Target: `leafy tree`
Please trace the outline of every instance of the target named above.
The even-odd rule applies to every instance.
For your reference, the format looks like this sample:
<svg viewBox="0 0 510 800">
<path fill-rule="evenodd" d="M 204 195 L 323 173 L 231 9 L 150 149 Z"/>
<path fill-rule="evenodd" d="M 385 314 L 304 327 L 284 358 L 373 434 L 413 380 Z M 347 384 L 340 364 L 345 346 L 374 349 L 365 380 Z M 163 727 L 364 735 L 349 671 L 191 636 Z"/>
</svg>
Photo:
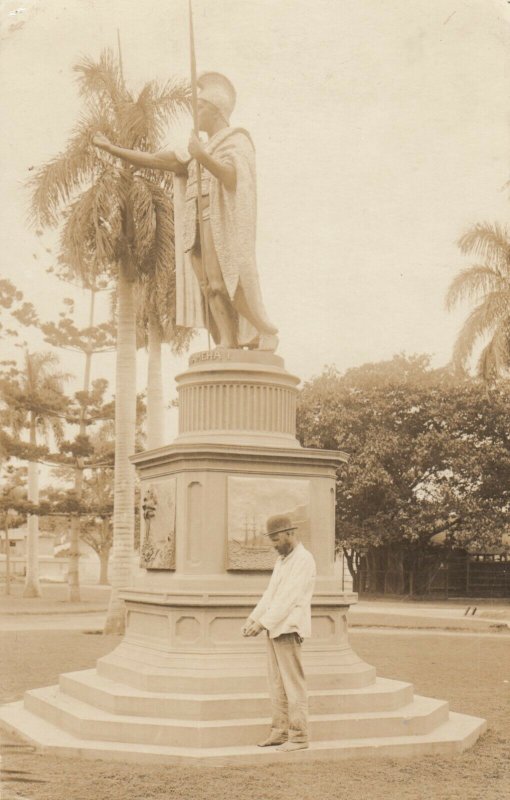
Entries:
<svg viewBox="0 0 510 800">
<path fill-rule="evenodd" d="M 32 199 L 33 217 L 41 227 L 56 226 L 63 220 L 60 260 L 87 286 L 106 275 L 115 281 L 117 306 L 117 332 L 114 535 L 112 579 L 112 593 L 105 631 L 123 630 L 124 609 L 117 590 L 130 581 L 134 531 L 133 503 L 134 491 L 134 470 L 129 460 L 135 445 L 136 376 L 135 291 L 137 278 L 145 274 L 155 276 L 159 264 L 172 269 L 173 262 L 171 221 L 172 217 L 171 177 L 151 170 L 136 170 L 104 155 L 99 157 L 91 146 L 92 135 L 99 130 L 123 146 L 132 149 L 157 150 L 169 120 L 188 106 L 189 88 L 176 80 L 160 87 L 156 82 L 147 83 L 136 96 L 126 87 L 120 67 L 110 51 L 104 51 L 97 63 L 87 57 L 75 66 L 79 87 L 84 104 L 84 112 L 71 137 L 66 150 L 37 171 L 34 181 Z"/>
<path fill-rule="evenodd" d="M 3 405 L 2 412 L 3 421 L 8 425 L 13 435 L 2 434 L 2 443 L 4 450 L 9 457 L 27 458 L 28 464 L 28 500 L 37 505 L 39 501 L 38 463 L 42 455 L 47 452 L 47 447 L 38 448 L 38 440 L 41 436 L 46 441 L 51 430 L 57 442 L 63 438 L 63 426 L 67 411 L 68 401 L 63 391 L 63 386 L 68 376 L 58 370 L 58 358 L 52 353 L 31 353 L 25 352 L 23 371 L 11 366 L 0 378 L 0 399 Z M 38 516 L 33 512 L 28 519 L 27 558 L 26 581 L 24 591 L 25 597 L 36 597 L 41 595 L 38 577 Z M 24 430 L 28 430 L 28 443 L 23 441 L 22 434 Z"/>
<path fill-rule="evenodd" d="M 61 456 L 60 463 L 73 463 L 74 471 L 74 496 L 78 503 L 81 499 L 84 469 L 87 465 L 87 457 L 92 456 L 92 450 L 87 432 L 90 425 L 107 416 L 103 399 L 107 384 L 105 380 L 91 383 L 92 357 L 98 354 L 112 351 L 115 346 L 115 331 L 110 323 L 95 325 L 94 314 L 96 290 L 93 286 L 90 290 L 88 326 L 79 329 L 73 321 L 74 304 L 72 300 L 66 300 L 67 312 L 62 314 L 58 324 L 52 323 L 39 324 L 46 341 L 53 346 L 78 352 L 83 356 L 83 377 L 82 390 L 74 395 L 74 414 L 68 418 L 68 422 L 74 422 L 78 428 L 77 434 L 73 442 L 62 443 L 60 448 Z M 80 517 L 75 513 L 71 518 L 69 571 L 68 576 L 70 602 L 80 601 L 79 574 L 79 555 Z"/>
<path fill-rule="evenodd" d="M 477 370 L 480 377 L 489 383 L 502 374 L 506 376 L 510 362 L 510 238 L 507 230 L 499 224 L 476 224 L 463 235 L 459 242 L 460 249 L 465 254 L 481 258 L 479 262 L 461 271 L 451 283 L 446 296 L 446 303 L 449 311 L 465 300 L 476 303 L 475 308 L 471 311 L 458 335 L 453 352 L 453 362 L 463 368 L 476 346 L 488 339 L 478 359 Z"/>
<path fill-rule="evenodd" d="M 510 414 L 505 394 L 508 387 L 502 385 L 488 395 L 482 384 L 467 378 L 458 381 L 448 370 L 430 370 L 428 357 L 395 356 L 392 361 L 366 365 L 341 375 L 332 369 L 305 385 L 299 401 L 298 432 L 304 445 L 347 451 L 350 461 L 339 470 L 337 497 L 337 543 L 343 549 L 357 586 L 375 592 L 424 592 L 438 564 L 430 543 L 442 533 L 451 545 L 482 551 L 501 544 L 501 534 L 507 529 L 510 504 Z"/>
<path fill-rule="evenodd" d="M 79 497 L 74 489 L 68 490 L 60 488 L 50 487 L 45 492 L 52 516 L 44 519 L 67 520 L 67 525 L 75 519 L 78 523 L 77 528 L 80 538 L 92 547 L 98 555 L 100 562 L 99 583 L 107 583 L 108 560 L 112 542 L 113 490 L 113 466 L 96 468 L 89 476 L 84 476 Z M 55 469 L 56 476 L 66 479 L 73 468 L 63 467 Z M 69 550 L 60 550 L 60 555 L 69 555 L 73 543 L 69 541 Z M 67 529 L 63 535 L 67 538 Z"/>
<path fill-rule="evenodd" d="M 83 506 L 82 512 L 88 509 L 89 513 L 85 518 L 81 533 L 82 540 L 92 547 L 98 556 L 100 564 L 99 584 L 108 584 L 108 562 L 113 539 L 112 527 L 113 503 L 113 470 L 104 468 L 96 470 L 86 482 L 84 487 Z"/>
</svg>

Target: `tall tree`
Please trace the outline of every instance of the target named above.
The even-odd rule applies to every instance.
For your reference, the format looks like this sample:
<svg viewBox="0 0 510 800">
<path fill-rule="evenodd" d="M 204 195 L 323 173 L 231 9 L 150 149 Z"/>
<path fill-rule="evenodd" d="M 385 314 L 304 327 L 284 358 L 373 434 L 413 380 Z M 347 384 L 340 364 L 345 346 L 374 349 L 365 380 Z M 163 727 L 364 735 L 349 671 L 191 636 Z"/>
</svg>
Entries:
<svg viewBox="0 0 510 800">
<path fill-rule="evenodd" d="M 447 308 L 451 310 L 464 301 L 470 301 L 476 304 L 468 316 L 457 337 L 454 348 L 453 362 L 463 368 L 477 346 L 486 342 L 478 358 L 477 373 L 488 383 L 499 376 L 507 374 L 510 363 L 510 235 L 502 225 L 485 223 L 472 226 L 459 240 L 459 246 L 463 254 L 476 257 L 480 261 L 461 271 L 450 284 L 446 297 Z"/>
<path fill-rule="evenodd" d="M 171 177 L 154 171 L 131 168 L 106 155 L 99 156 L 91 146 L 92 135 L 99 131 L 129 149 L 157 150 L 170 120 L 188 107 L 189 89 L 183 82 L 171 81 L 161 87 L 155 82 L 147 83 L 136 96 L 127 88 L 117 59 L 107 49 L 97 62 L 85 57 L 75 68 L 84 105 L 84 112 L 71 137 L 65 151 L 41 168 L 35 175 L 32 198 L 33 218 L 42 226 L 57 226 L 63 220 L 60 259 L 88 285 L 104 274 L 115 280 L 117 304 L 116 419 L 115 444 L 114 529 L 111 572 L 112 592 L 105 631 L 122 631 L 124 626 L 124 609 L 117 590 L 130 582 L 134 533 L 134 470 L 128 458 L 134 452 L 136 413 L 136 358 L 135 287 L 138 276 L 151 273 L 156 263 L 172 265 L 171 238 L 162 234 L 162 224 L 172 216 Z"/>
<path fill-rule="evenodd" d="M 28 430 L 28 500 L 37 505 L 39 501 L 39 461 L 37 457 L 37 446 L 41 437 L 46 441 L 51 430 L 57 442 L 63 438 L 64 424 L 68 403 L 62 387 L 68 376 L 58 370 L 58 358 L 52 352 L 38 353 L 30 353 L 26 351 L 23 368 L 19 371 L 13 368 L 0 381 L 0 396 L 3 402 L 3 415 L 15 436 L 20 436 L 23 430 Z M 28 529 L 26 563 L 26 580 L 24 590 L 24 597 L 36 597 L 41 595 L 38 574 L 38 518 L 36 514 L 30 514 L 28 518 Z M 23 457 L 23 442 L 19 440 L 17 449 L 11 441 L 10 455 L 17 455 Z"/>
<path fill-rule="evenodd" d="M 331 370 L 304 385 L 299 401 L 298 430 L 303 445 L 345 450 L 351 458 L 339 471 L 337 491 L 337 544 L 343 549 L 361 591 L 403 593 L 424 591 L 437 561 L 438 548 L 431 544 L 440 533 L 453 545 L 482 551 L 500 546 L 502 533 L 507 530 L 510 505 L 510 422 L 505 382 L 488 393 L 480 382 L 467 378 L 459 380 L 447 370 L 431 370 L 428 357 L 396 357 L 390 361 L 365 365 L 341 375 Z"/>
<path fill-rule="evenodd" d="M 106 413 L 101 401 L 107 384 L 103 381 L 95 383 L 91 392 L 91 373 L 93 356 L 101 353 L 110 352 L 115 346 L 114 332 L 110 324 L 95 325 L 94 312 L 97 289 L 93 285 L 89 291 L 89 304 L 88 325 L 84 328 L 78 328 L 73 320 L 74 304 L 72 300 L 66 300 L 67 312 L 62 314 L 58 324 L 52 323 L 39 324 L 48 344 L 79 353 L 83 358 L 83 376 L 82 389 L 75 394 L 74 413 L 68 417 L 68 421 L 77 425 L 78 429 L 74 442 L 68 442 L 61 446 L 61 457 L 57 459 L 60 463 L 73 463 L 74 500 L 80 504 L 82 492 L 84 471 L 88 465 L 87 459 L 92 453 L 87 433 L 90 425 L 98 421 Z M 72 514 L 71 520 L 68 584 L 69 588 L 69 601 L 74 602 L 80 601 L 79 563 L 80 514 Z"/>
</svg>

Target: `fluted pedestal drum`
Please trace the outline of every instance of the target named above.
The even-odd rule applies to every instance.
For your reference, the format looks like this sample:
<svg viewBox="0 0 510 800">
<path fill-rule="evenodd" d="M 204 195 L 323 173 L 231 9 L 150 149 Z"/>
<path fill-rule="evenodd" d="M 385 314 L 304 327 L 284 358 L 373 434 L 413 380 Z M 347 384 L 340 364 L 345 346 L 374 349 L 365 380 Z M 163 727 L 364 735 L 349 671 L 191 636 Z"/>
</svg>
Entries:
<svg viewBox="0 0 510 800">
<path fill-rule="evenodd" d="M 299 447 L 296 437 L 296 403 L 298 379 L 285 370 L 282 358 L 271 353 L 252 351 L 218 349 L 199 353 L 191 357 L 189 369 L 176 378 L 179 397 L 179 434 L 175 443 L 202 442 L 215 442 L 294 447 Z"/>
</svg>

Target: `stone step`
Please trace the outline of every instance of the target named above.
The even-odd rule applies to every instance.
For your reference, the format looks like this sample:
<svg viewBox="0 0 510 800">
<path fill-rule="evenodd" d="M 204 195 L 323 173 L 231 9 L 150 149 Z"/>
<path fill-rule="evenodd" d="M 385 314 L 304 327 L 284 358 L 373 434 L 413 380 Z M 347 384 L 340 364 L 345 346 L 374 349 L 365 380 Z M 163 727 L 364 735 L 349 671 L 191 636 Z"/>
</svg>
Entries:
<svg viewBox="0 0 510 800">
<path fill-rule="evenodd" d="M 205 749 L 81 739 L 28 711 L 22 701 L 0 707 L 0 723 L 5 730 L 22 736 L 41 751 L 63 756 L 126 762 L 165 765 L 237 765 L 302 762 L 306 760 L 341 760 L 357 758 L 413 758 L 430 754 L 445 756 L 453 756 L 471 747 L 486 729 L 486 722 L 482 719 L 451 712 L 447 721 L 429 733 L 406 736 L 355 738 L 339 740 L 312 741 L 309 748 L 291 753 L 281 753 L 272 748 L 259 748 L 254 746 L 215 747 Z"/>
<path fill-rule="evenodd" d="M 208 748 L 216 746 L 228 747 L 253 744 L 268 734 L 269 718 L 243 718 L 207 721 L 116 715 L 94 707 L 61 692 L 57 686 L 27 691 L 25 695 L 25 707 L 29 711 L 81 738 L 134 743 L 140 742 L 175 747 Z M 413 702 L 397 710 L 350 714 L 329 714 L 309 715 L 310 738 L 316 741 L 351 738 L 378 737 L 425 734 L 446 721 L 448 717 L 448 703 L 429 698 L 415 696 Z"/>
<path fill-rule="evenodd" d="M 168 665 L 163 658 L 153 657 L 150 664 L 146 660 L 139 660 L 131 654 L 114 652 L 106 657 L 99 659 L 96 666 L 98 674 L 113 681 L 149 692 L 224 694 L 230 692 L 233 683 L 240 692 L 266 692 L 267 686 L 265 659 L 262 663 L 260 669 L 243 667 L 243 671 L 222 667 L 194 667 L 190 664 L 179 667 Z M 308 689 L 354 689 L 369 686 L 374 683 L 376 676 L 375 668 L 358 659 L 352 663 L 345 664 L 319 665 L 304 662 Z"/>
<path fill-rule="evenodd" d="M 181 693 L 163 693 L 147 692 L 104 678 L 94 669 L 60 675 L 59 683 L 61 692 L 97 708 L 119 715 L 205 720 L 228 719 L 270 716 L 270 705 L 267 692 L 242 692 L 219 694 Z M 309 693 L 309 708 L 311 714 L 367 712 L 385 710 L 395 710 L 413 701 L 413 685 L 406 683 L 378 678 L 375 683 L 362 689 L 312 689 Z"/>
</svg>

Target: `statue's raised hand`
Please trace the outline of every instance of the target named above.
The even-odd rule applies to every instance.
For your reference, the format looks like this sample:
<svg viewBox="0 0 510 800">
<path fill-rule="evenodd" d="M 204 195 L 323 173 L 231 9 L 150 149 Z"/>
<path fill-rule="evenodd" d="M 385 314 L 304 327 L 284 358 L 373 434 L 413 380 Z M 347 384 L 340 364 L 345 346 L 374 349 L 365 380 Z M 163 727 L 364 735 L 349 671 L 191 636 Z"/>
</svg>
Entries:
<svg viewBox="0 0 510 800">
<path fill-rule="evenodd" d="M 97 147 L 104 150 L 108 151 L 111 145 L 111 143 L 107 137 L 99 132 L 94 134 L 92 138 L 92 144 Z"/>
<path fill-rule="evenodd" d="M 204 153 L 204 149 L 197 135 L 192 130 L 188 143 L 188 151 L 191 156 L 196 159 L 200 160 Z"/>
</svg>

